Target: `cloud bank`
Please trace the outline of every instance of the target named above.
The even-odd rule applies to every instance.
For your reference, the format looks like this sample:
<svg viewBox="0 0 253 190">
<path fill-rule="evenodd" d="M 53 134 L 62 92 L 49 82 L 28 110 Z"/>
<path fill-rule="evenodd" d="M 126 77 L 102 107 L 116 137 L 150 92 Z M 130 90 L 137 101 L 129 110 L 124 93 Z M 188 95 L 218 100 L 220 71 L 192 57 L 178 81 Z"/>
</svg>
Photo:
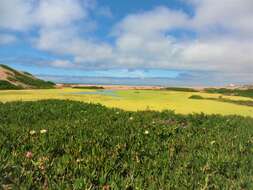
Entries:
<svg viewBox="0 0 253 190">
<path fill-rule="evenodd" d="M 239 76 L 249 77 L 253 70 L 253 27 L 252 23 L 253 17 L 253 0 L 181 0 L 194 11 L 190 14 L 182 10 L 172 9 L 165 6 L 154 7 L 153 9 L 127 15 L 112 26 L 108 34 L 113 40 L 109 42 L 97 38 L 92 35 L 95 30 L 99 30 L 99 23 L 90 16 L 96 12 L 102 17 L 113 18 L 113 12 L 107 7 L 100 7 L 98 3 L 92 0 L 3 0 L 0 3 L 0 29 L 12 32 L 28 33 L 35 30 L 35 34 L 29 37 L 29 41 L 34 48 L 51 53 L 60 57 L 64 56 L 68 58 L 48 62 L 47 64 L 53 67 L 58 67 L 86 69 L 163 69 L 198 72 L 202 71 L 222 73 L 227 76 Z M 8 34 L 0 34 L 0 44 L 6 44 L 16 41 L 16 37 Z"/>
</svg>

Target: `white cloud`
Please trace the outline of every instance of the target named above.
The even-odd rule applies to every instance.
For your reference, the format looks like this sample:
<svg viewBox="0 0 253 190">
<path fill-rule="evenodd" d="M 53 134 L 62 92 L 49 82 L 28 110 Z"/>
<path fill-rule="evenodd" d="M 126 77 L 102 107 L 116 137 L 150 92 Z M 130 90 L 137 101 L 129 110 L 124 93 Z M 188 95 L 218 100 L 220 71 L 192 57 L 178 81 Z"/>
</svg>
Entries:
<svg viewBox="0 0 253 190">
<path fill-rule="evenodd" d="M 212 0 L 189 0 L 192 1 L 195 7 L 195 12 L 196 10 L 195 16 L 193 20 L 193 25 L 201 30 L 207 31 L 207 29 L 212 29 L 211 32 L 214 32 L 215 29 L 223 29 L 228 31 L 236 33 L 237 35 L 241 35 L 241 37 L 249 35 L 253 36 L 252 34 L 253 32 L 252 17 L 253 19 L 253 1 L 251 0 Z"/>
<path fill-rule="evenodd" d="M 43 27 L 59 27 L 68 25 L 77 20 L 84 19 L 87 15 L 87 13 L 85 9 L 83 4 L 78 0 L 42 0 L 44 1 L 40 1 L 37 8 L 34 12 L 35 22 Z"/>
<path fill-rule="evenodd" d="M 187 70 L 202 70 L 232 72 L 253 71 L 253 57 L 251 53 L 253 46 L 252 26 L 249 22 L 253 20 L 253 8 L 251 0 L 242 1 L 236 0 L 227 0 L 223 1 L 213 0 L 192 0 L 196 11 L 193 17 L 186 16 L 188 15 L 180 11 L 173 11 L 165 7 L 160 7 L 151 11 L 129 15 L 117 25 L 115 34 L 117 35 L 116 43 L 118 59 L 116 63 L 124 65 L 128 67 L 155 68 L 182 69 Z M 169 33 L 175 29 L 180 30 L 189 30 L 196 33 L 197 38 L 179 39 Z"/>
<path fill-rule="evenodd" d="M 87 4 L 88 0 L 82 1 L 84 0 L 0 0 L 0 27 L 3 28 L 17 30 L 28 30 L 32 27 L 36 26 L 41 27 L 52 27 L 65 26 L 77 20 L 85 18 L 87 15 L 87 10 L 89 6 Z"/>
<path fill-rule="evenodd" d="M 12 30 L 27 30 L 36 28 L 38 35 L 33 41 L 34 47 L 42 50 L 51 52 L 57 55 L 64 55 L 72 57 L 74 62 L 73 64 L 68 61 L 60 60 L 54 61 L 51 65 L 64 67 L 71 65 L 81 68 L 94 68 L 98 69 L 119 68 L 133 69 L 138 68 L 160 68 L 197 71 L 199 70 L 227 72 L 234 73 L 238 72 L 243 73 L 247 73 L 253 71 L 253 27 L 252 23 L 253 17 L 253 0 L 189 0 L 184 2 L 191 2 L 195 13 L 191 16 L 182 11 L 175 10 L 162 6 L 150 10 L 128 15 L 112 28 L 112 36 L 116 41 L 113 43 L 108 43 L 94 39 L 89 32 L 90 19 L 89 12 L 91 9 L 95 12 L 100 10 L 99 14 L 106 17 L 112 15 L 109 8 L 102 8 L 97 5 L 94 0 L 45 0 L 41 1 L 31 0 L 2 0 L 0 3 L 0 28 Z M 187 30 L 195 33 L 197 37 L 180 38 L 173 36 L 172 32 L 176 30 L 184 31 L 187 37 Z"/>
<path fill-rule="evenodd" d="M 35 45 L 40 49 L 48 51 L 59 54 L 63 54 L 73 56 L 75 61 L 77 64 L 82 63 L 87 63 L 83 66 L 87 68 L 93 66 L 88 64 L 88 63 L 92 64 L 96 64 L 96 62 L 101 62 L 111 58 L 112 54 L 112 48 L 108 44 L 102 43 L 97 42 L 89 39 L 80 38 L 78 35 L 78 31 L 73 28 L 55 28 L 51 29 L 47 29 L 41 30 L 39 38 L 35 40 Z"/>
<path fill-rule="evenodd" d="M 4 45 L 12 43 L 13 43 L 18 39 L 14 36 L 9 34 L 1 34 L 0 32 L 0 45 Z"/>
<path fill-rule="evenodd" d="M 66 68 L 71 67 L 72 63 L 70 61 L 66 60 L 55 60 L 51 62 L 50 61 L 50 65 L 54 67 Z"/>
<path fill-rule="evenodd" d="M 0 3 L 0 28 L 12 29 L 17 30 L 25 30 L 30 27 L 33 21 L 33 17 L 31 14 L 31 12 L 33 8 L 33 0 L 1 0 Z"/>
<path fill-rule="evenodd" d="M 171 29 L 180 27 L 185 26 L 187 26 L 187 20 L 188 16 L 184 13 L 180 11 L 174 11 L 162 6 L 154 9 L 155 10 L 130 15 L 128 16 L 116 26 L 116 28 L 114 32 L 115 34 L 126 33 L 132 33 L 140 35 L 154 35 L 160 32 L 165 32 Z"/>
</svg>

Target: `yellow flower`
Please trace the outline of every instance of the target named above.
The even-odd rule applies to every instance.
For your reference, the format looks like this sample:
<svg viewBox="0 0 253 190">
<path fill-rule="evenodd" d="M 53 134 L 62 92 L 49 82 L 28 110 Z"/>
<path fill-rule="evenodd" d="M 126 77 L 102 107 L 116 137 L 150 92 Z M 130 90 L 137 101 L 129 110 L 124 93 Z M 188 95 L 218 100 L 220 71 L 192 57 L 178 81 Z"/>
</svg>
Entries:
<svg viewBox="0 0 253 190">
<path fill-rule="evenodd" d="M 145 130 L 144 134 L 149 134 L 149 131 L 147 130 Z"/>
</svg>

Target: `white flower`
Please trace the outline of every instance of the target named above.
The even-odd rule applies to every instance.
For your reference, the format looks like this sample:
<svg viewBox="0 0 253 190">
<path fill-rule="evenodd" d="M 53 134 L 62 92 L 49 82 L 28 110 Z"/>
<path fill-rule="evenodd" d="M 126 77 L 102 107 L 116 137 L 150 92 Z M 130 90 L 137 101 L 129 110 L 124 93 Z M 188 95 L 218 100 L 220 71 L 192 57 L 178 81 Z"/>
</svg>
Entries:
<svg viewBox="0 0 253 190">
<path fill-rule="evenodd" d="M 144 134 L 149 134 L 149 131 L 147 130 L 145 130 Z"/>
<path fill-rule="evenodd" d="M 83 162 L 85 160 L 83 159 L 78 158 L 76 161 L 78 163 Z"/>
<path fill-rule="evenodd" d="M 47 130 L 45 129 L 43 129 L 39 131 L 41 132 L 39 133 L 43 134 L 47 133 Z"/>
<path fill-rule="evenodd" d="M 130 117 L 129 120 L 133 120 L 133 117 Z"/>
<path fill-rule="evenodd" d="M 216 141 L 211 141 L 210 144 L 212 145 L 216 143 Z"/>
<path fill-rule="evenodd" d="M 36 131 L 35 130 L 31 130 L 29 133 L 31 134 L 29 135 L 35 135 L 36 133 Z"/>
</svg>

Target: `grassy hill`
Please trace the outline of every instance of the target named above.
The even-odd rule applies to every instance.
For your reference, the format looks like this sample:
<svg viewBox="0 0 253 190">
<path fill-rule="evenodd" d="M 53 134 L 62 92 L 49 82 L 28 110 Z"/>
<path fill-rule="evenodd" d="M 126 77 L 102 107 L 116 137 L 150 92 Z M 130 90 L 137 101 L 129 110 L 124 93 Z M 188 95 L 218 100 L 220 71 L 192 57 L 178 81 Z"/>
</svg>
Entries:
<svg viewBox="0 0 253 190">
<path fill-rule="evenodd" d="M 169 111 L 159 112 L 148 111 L 144 112 L 128 112 L 117 109 L 109 109 L 100 105 L 87 104 L 73 101 L 52 100 L 33 102 L 17 102 L 0 104 L 0 188 L 7 189 L 88 189 L 125 189 L 129 190 L 136 189 L 253 189 L 253 119 L 236 116 L 228 116 L 196 114 L 186 116 L 175 114 Z"/>
<path fill-rule="evenodd" d="M 37 78 L 31 74 L 27 72 L 24 72 L 18 71 L 8 66 L 0 64 L 0 90 L 24 89 L 40 89 L 53 88 L 55 84 L 51 82 L 42 80 Z"/>
</svg>

